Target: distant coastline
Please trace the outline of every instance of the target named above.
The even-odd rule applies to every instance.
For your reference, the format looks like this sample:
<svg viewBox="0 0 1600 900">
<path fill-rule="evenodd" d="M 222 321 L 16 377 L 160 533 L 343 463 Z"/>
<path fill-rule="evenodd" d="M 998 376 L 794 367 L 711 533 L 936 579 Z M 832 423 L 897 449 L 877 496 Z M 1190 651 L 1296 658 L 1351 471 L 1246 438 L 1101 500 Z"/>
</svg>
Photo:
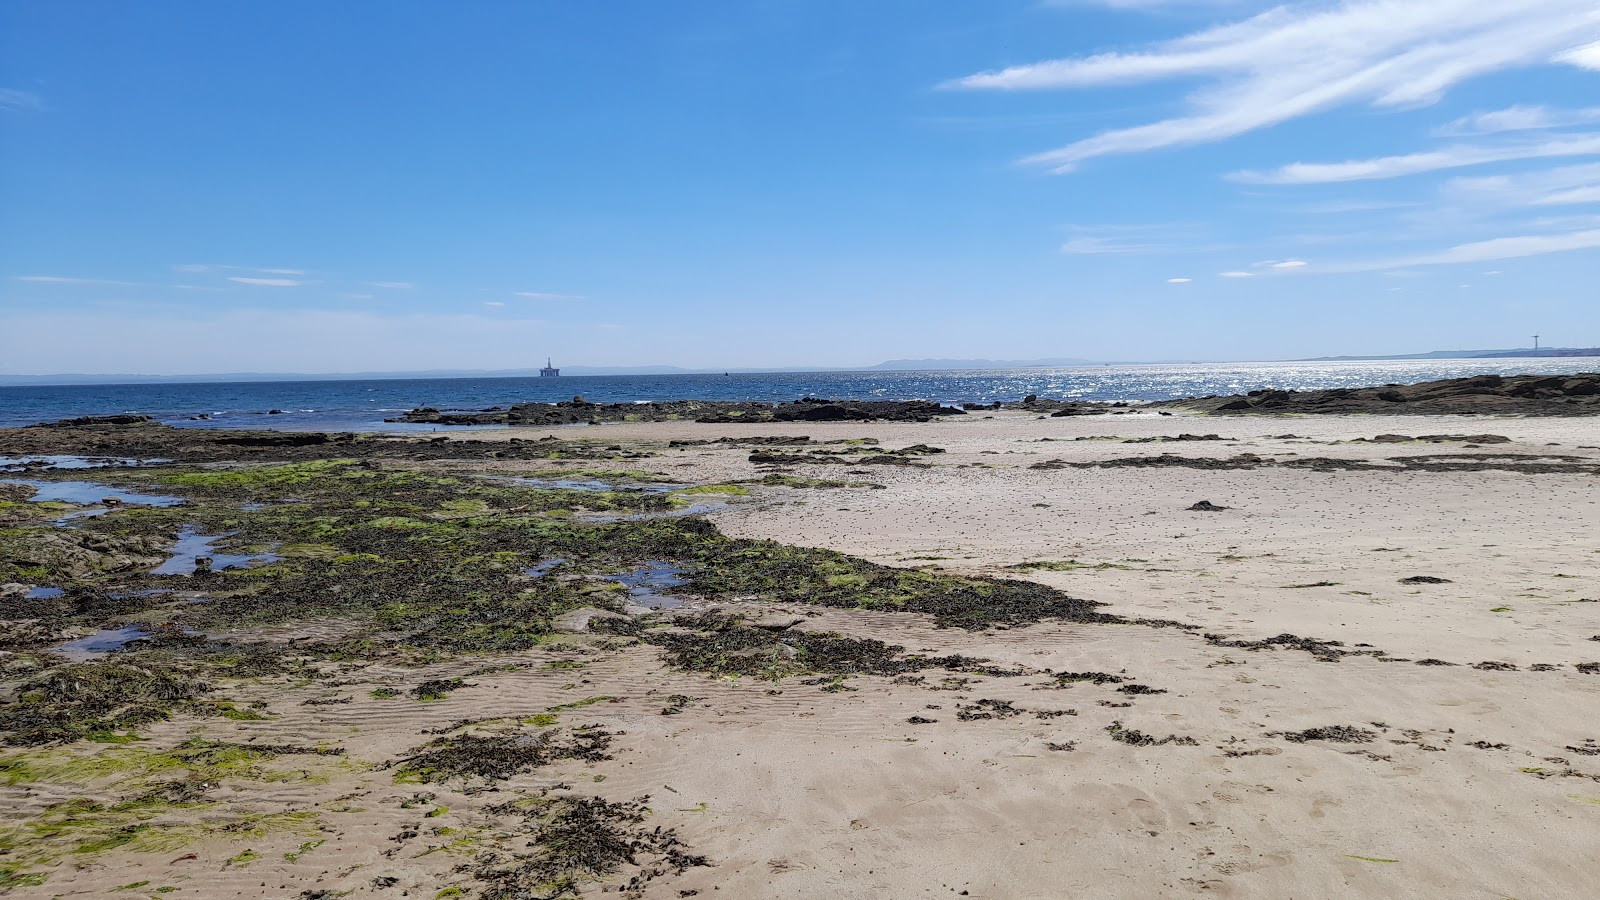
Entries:
<svg viewBox="0 0 1600 900">
<path fill-rule="evenodd" d="M 1600 357 L 1600 348 L 1541 348 L 1531 349 L 1434 351 L 1414 354 L 1359 356 L 1335 356 L 1273 361 L 1164 360 L 1127 361 L 1074 358 L 1049 358 L 1016 360 L 936 358 L 890 360 L 871 365 L 848 367 L 795 367 L 761 368 L 717 367 L 695 369 L 672 366 L 640 366 L 626 367 L 562 366 L 560 378 L 590 377 L 700 375 L 820 374 L 937 371 L 978 371 L 1111 366 L 1249 364 L 1474 359 L 1538 359 Z M 491 370 L 440 369 L 436 370 L 326 373 L 272 373 L 252 372 L 161 375 L 122 373 L 71 373 L 40 375 L 0 375 L 0 386 L 20 387 L 188 384 L 227 384 L 269 382 L 288 382 L 506 378 L 539 377 L 540 368 Z"/>
</svg>

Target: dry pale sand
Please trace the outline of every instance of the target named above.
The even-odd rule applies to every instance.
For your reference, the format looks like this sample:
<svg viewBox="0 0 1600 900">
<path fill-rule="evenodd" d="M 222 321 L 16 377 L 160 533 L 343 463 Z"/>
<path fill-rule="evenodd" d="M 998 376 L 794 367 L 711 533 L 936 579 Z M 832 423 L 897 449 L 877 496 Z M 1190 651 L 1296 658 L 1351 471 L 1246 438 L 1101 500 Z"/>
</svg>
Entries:
<svg viewBox="0 0 1600 900">
<path fill-rule="evenodd" d="M 1028 468 L 1041 461 L 1157 455 L 1363 458 L 1474 452 L 1600 457 L 1600 423 L 1593 419 L 1080 417 L 978 416 L 937 424 L 619 425 L 597 435 L 619 443 L 782 433 L 947 447 L 930 468 L 801 466 L 797 474 L 878 482 L 883 490 L 766 488 L 712 517 L 726 533 L 830 548 L 888 563 L 1042 580 L 1124 616 L 1175 619 L 1201 629 L 1045 624 L 979 633 L 937 628 L 919 616 L 794 607 L 810 628 L 1039 669 L 1115 672 L 1165 693 L 1129 696 L 1110 684 L 1054 688 L 1047 677 L 850 678 L 851 692 L 827 693 L 814 685 L 711 678 L 663 670 L 650 647 L 612 653 L 575 641 L 511 658 L 442 664 L 427 671 L 352 667 L 346 688 L 265 683 L 233 694 L 268 701 L 278 717 L 266 722 L 174 721 L 148 731 L 156 746 L 198 733 L 231 740 L 340 741 L 358 758 L 299 779 L 237 788 L 237 803 L 267 812 L 316 809 L 319 824 L 186 848 L 193 855 L 127 852 L 15 896 L 140 896 L 162 884 L 176 897 L 450 896 L 479 889 L 455 868 L 479 848 L 486 806 L 560 780 L 618 800 L 649 793 L 654 816 L 714 864 L 648 883 L 641 897 L 886 898 L 1418 897 L 1540 900 L 1600 896 L 1600 756 L 1582 753 L 1600 734 L 1600 675 L 1576 668 L 1600 657 L 1600 517 L 1594 474 L 1173 468 Z M 564 724 L 602 724 L 620 734 L 609 763 L 564 763 L 476 796 L 430 786 L 435 799 L 402 807 L 418 790 L 366 765 L 396 759 L 457 719 L 534 714 L 593 696 L 615 699 L 557 713 Z M 747 448 L 664 449 L 638 466 L 694 482 L 752 477 Z M 1285 634 L 1375 647 L 1404 662 L 1352 655 L 1330 663 L 1292 646 L 1257 650 L 1208 644 L 1202 632 L 1248 641 Z M 370 698 L 372 688 L 457 674 L 476 685 L 433 703 Z M 1346 443 L 1386 432 L 1508 435 L 1503 445 Z M 1276 733 L 1349 725 L 1375 733 L 1370 743 L 1288 740 Z M 1215 431 L 1228 441 L 1130 444 L 1073 437 L 1144 437 Z M 3 789 L 8 808 L 25 811 L 63 798 L 40 787 Z M 984 699 L 1012 702 L 1023 714 L 961 721 L 958 709 Z M 1112 739 L 1110 726 L 1193 740 L 1136 747 Z M 1017 562 L 1072 560 L 1085 567 L 1013 571 Z M 681 715 L 660 715 L 670 694 L 696 698 Z M 1185 509 L 1201 499 L 1232 508 L 1208 514 Z M 1401 585 L 1414 575 L 1445 577 L 1447 584 Z M 246 848 L 261 858 L 227 866 Z"/>
</svg>

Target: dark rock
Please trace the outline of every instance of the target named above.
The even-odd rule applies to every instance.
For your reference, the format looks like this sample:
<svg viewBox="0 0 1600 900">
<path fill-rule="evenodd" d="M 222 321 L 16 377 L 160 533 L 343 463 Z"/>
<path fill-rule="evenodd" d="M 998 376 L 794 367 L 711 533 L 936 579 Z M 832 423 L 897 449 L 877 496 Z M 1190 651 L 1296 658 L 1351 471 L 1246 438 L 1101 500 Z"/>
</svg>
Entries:
<svg viewBox="0 0 1600 900">
<path fill-rule="evenodd" d="M 1394 384 L 1362 388 L 1340 388 L 1299 392 L 1264 390 L 1241 396 L 1191 398 L 1152 404 L 1159 407 L 1182 407 L 1216 413 L 1251 411 L 1336 414 L 1369 412 L 1440 415 L 1451 414 L 1600 415 L 1600 372 L 1560 376 L 1510 376 L 1488 375 L 1404 385 Z"/>
<path fill-rule="evenodd" d="M 58 420 L 52 423 L 40 423 L 39 427 L 82 427 L 105 426 L 119 426 L 145 424 L 153 421 L 152 417 L 143 415 L 124 414 L 100 416 L 88 416 Z"/>
</svg>

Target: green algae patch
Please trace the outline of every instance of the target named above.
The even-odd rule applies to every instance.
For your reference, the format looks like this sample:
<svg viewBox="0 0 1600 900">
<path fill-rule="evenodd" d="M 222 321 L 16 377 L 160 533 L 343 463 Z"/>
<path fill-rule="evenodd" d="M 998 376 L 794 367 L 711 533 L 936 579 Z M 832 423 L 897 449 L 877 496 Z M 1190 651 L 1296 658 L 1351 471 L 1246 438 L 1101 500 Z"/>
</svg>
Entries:
<svg viewBox="0 0 1600 900">
<path fill-rule="evenodd" d="M 297 862 L 308 853 L 326 843 L 325 839 L 319 839 L 302 842 L 296 850 L 287 852 L 283 854 L 283 858 L 289 862 Z"/>
<path fill-rule="evenodd" d="M 743 485 L 734 483 L 704 484 L 670 492 L 669 496 L 676 497 L 688 497 L 704 495 L 743 496 L 749 496 L 749 489 Z"/>
<path fill-rule="evenodd" d="M 45 783 L 85 785 L 116 778 L 120 787 L 158 788 L 171 783 L 156 782 L 157 777 L 183 774 L 190 781 L 213 784 L 229 777 L 268 782 L 295 781 L 310 782 L 325 781 L 336 765 L 304 766 L 283 770 L 264 764 L 283 756 L 341 757 L 343 749 L 287 745 L 232 743 L 194 739 L 162 752 L 139 747 L 111 747 L 86 755 L 69 748 L 15 754 L 0 759 L 0 781 L 10 785 Z"/>
<path fill-rule="evenodd" d="M 135 852 L 172 852 L 200 839 L 225 838 L 232 841 L 258 839 L 279 832 L 315 834 L 317 814 L 304 812 L 218 817 L 215 804 L 207 802 L 170 802 L 147 797 L 107 804 L 82 798 L 59 803 L 15 827 L 0 829 L 0 847 L 12 872 L 21 872 L 33 867 L 54 865 L 69 857 L 89 857 L 124 848 Z"/>
</svg>

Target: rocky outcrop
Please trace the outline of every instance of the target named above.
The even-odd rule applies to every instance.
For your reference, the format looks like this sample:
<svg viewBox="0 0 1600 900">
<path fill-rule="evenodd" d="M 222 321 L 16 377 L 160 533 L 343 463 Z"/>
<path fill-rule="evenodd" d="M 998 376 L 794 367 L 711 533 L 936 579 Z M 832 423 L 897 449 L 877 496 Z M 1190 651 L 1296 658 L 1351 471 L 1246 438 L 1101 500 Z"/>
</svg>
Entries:
<svg viewBox="0 0 1600 900">
<path fill-rule="evenodd" d="M 1217 396 L 1160 402 L 1154 406 L 1182 407 L 1214 414 L 1258 413 L 1343 414 L 1417 414 L 1424 415 L 1471 414 L 1560 416 L 1600 414 L 1600 372 L 1569 375 L 1480 376 L 1418 383 L 1307 391 L 1279 390 L 1256 390 L 1245 395 Z"/>
<path fill-rule="evenodd" d="M 51 423 L 40 423 L 35 427 L 58 428 L 68 427 L 121 426 L 143 424 L 153 422 L 152 417 L 144 415 L 124 414 L 99 416 L 86 416 L 59 420 Z"/>
</svg>

